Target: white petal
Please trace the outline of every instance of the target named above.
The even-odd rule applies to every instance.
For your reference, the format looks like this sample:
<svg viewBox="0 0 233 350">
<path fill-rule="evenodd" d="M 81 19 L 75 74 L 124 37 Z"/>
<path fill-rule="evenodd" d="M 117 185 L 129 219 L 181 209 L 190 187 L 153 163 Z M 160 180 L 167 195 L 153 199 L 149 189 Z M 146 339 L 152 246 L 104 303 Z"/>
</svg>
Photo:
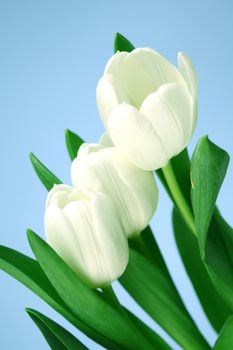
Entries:
<svg viewBox="0 0 233 350">
<path fill-rule="evenodd" d="M 178 63 L 179 69 L 187 84 L 190 92 L 192 96 L 196 96 L 197 94 L 197 75 L 195 69 L 195 68 L 191 59 L 188 55 L 182 52 L 179 52 L 178 55 Z"/>
<path fill-rule="evenodd" d="M 95 198 L 92 204 L 93 214 L 93 225 L 95 229 L 95 238 L 98 245 L 102 254 L 102 269 L 106 271 L 106 275 L 105 280 L 109 280 L 111 282 L 117 279 L 124 271 L 127 265 L 128 261 L 128 242 L 121 225 L 120 217 L 110 197 L 106 196 L 103 194 Z"/>
<path fill-rule="evenodd" d="M 90 153 L 85 157 L 80 158 L 79 156 L 72 162 L 71 173 L 72 183 L 75 185 L 90 187 L 94 190 L 103 192 L 109 195 L 115 204 L 120 214 L 124 229 L 128 237 L 131 237 L 144 229 L 148 224 L 156 208 L 158 195 L 157 188 L 152 172 L 147 172 L 136 167 L 131 163 L 114 147 Z"/>
<path fill-rule="evenodd" d="M 125 156 L 129 160 L 138 167 L 145 170 L 153 170 L 159 168 L 167 163 L 168 159 L 163 148 L 163 146 L 159 137 L 156 133 L 150 121 L 140 112 L 136 108 L 125 103 L 124 103 L 114 109 L 109 118 L 108 123 L 108 127 L 111 138 L 116 146 Z"/>
<path fill-rule="evenodd" d="M 54 206 L 50 206 L 45 213 L 45 229 L 46 237 L 48 242 L 62 259 L 80 276 L 85 283 L 89 284 L 89 279 L 85 277 L 87 274 L 85 264 L 85 257 L 83 254 L 82 245 L 79 241 L 75 231 L 66 216 L 62 210 Z"/>
<path fill-rule="evenodd" d="M 185 80 L 188 86 L 190 92 L 193 98 L 194 103 L 193 104 L 193 115 L 192 130 L 192 134 L 195 128 L 197 119 L 197 75 L 195 69 L 195 68 L 191 59 L 187 54 L 180 52 L 178 54 L 178 63 L 179 69 Z"/>
<path fill-rule="evenodd" d="M 171 158 L 182 150 L 187 144 L 191 136 L 192 118 L 192 107 L 193 101 L 188 89 L 178 84 L 170 83 L 171 84 L 166 84 L 160 87 L 158 91 L 148 96 L 142 105 L 141 112 L 146 116 L 153 126 L 162 141 L 165 151 L 168 157 Z"/>
<path fill-rule="evenodd" d="M 64 205 L 61 204 L 65 204 L 66 199 L 70 192 L 73 190 L 71 186 L 61 184 L 57 185 L 55 184 L 51 190 L 49 192 L 46 201 L 46 208 L 52 204 L 54 204 L 62 208 Z M 59 204 L 60 202 L 60 206 Z"/>
<path fill-rule="evenodd" d="M 80 159 L 80 157 L 84 157 L 91 153 L 96 152 L 97 152 L 105 147 L 100 144 L 94 143 L 83 143 L 80 147 L 78 151 L 77 155 Z"/>
<path fill-rule="evenodd" d="M 128 101 L 139 109 L 144 99 L 151 93 L 154 92 L 163 84 L 171 82 L 176 82 L 185 86 L 185 82 L 178 69 L 155 50 L 147 48 L 135 49 L 122 61 L 121 68 L 121 78 L 124 82 L 123 88 L 127 91 L 127 95 L 130 97 Z"/>
<path fill-rule="evenodd" d="M 106 66 L 105 73 L 112 74 L 112 84 L 114 87 L 119 103 L 126 102 L 133 105 L 139 109 L 146 96 L 155 91 L 163 84 L 170 82 L 176 82 L 185 86 L 186 84 L 182 76 L 176 67 L 167 60 L 160 54 L 153 49 L 145 48 L 138 48 L 129 53 L 119 53 L 113 56 Z"/>
<path fill-rule="evenodd" d="M 128 56 L 128 52 L 121 51 L 123 52 L 117 51 L 108 61 L 105 68 L 104 73 L 105 74 L 112 74 L 114 75 L 117 71 L 118 73 L 118 68 L 121 63 L 124 59 L 124 58 Z"/>
<path fill-rule="evenodd" d="M 114 145 L 111 138 L 110 137 L 109 133 L 108 132 L 104 132 L 101 136 L 99 140 L 99 144 L 105 148 L 111 147 L 115 146 Z"/>
<path fill-rule="evenodd" d="M 121 205 L 123 213 L 121 215 L 122 218 L 126 213 L 130 219 L 128 222 L 129 226 L 127 232 L 128 237 L 132 237 L 142 231 L 149 223 L 156 209 L 158 200 L 158 190 L 152 171 L 145 171 L 136 167 L 118 152 L 115 148 L 111 158 L 116 172 L 119 179 L 122 183 L 121 188 L 121 192 L 118 188 L 119 198 L 116 198 L 116 204 L 117 202 L 119 207 Z"/>
<path fill-rule="evenodd" d="M 109 74 L 105 74 L 99 81 L 97 87 L 96 94 L 98 110 L 102 120 L 105 126 L 106 126 L 107 120 L 112 110 L 119 104 L 119 100 L 116 93 L 113 81 L 113 77 Z"/>
</svg>

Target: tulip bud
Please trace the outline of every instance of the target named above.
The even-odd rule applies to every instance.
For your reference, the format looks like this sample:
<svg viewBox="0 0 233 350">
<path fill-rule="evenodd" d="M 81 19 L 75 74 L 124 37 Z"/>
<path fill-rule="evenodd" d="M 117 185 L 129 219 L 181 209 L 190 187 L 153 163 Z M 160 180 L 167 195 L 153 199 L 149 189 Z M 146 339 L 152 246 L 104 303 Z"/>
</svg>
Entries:
<svg viewBox="0 0 233 350">
<path fill-rule="evenodd" d="M 197 77 L 190 58 L 182 53 L 178 53 L 178 62 L 179 70 L 155 50 L 147 48 L 136 49 L 129 53 L 125 52 L 117 52 L 107 63 L 104 74 L 97 85 L 97 103 L 101 117 L 114 144 L 130 161 L 138 167 L 145 170 L 154 170 L 165 166 L 171 158 L 181 152 L 188 144 L 195 128 L 197 115 Z"/>
<path fill-rule="evenodd" d="M 104 192 L 111 197 L 115 205 L 118 209 L 123 225 L 125 231 L 128 237 L 132 237 L 140 233 L 148 224 L 156 208 L 158 199 L 158 189 L 152 172 L 142 170 L 136 167 L 120 154 L 118 150 L 114 147 L 105 148 L 99 144 L 83 144 L 80 148 L 77 156 L 72 163 L 71 170 L 71 175 L 73 186 L 83 186 L 88 187 L 96 191 Z"/>
<path fill-rule="evenodd" d="M 103 287 L 115 280 L 124 272 L 128 261 L 128 243 L 122 227 L 119 215 L 110 197 L 102 193 L 92 191 L 88 189 L 80 188 L 75 188 L 65 185 L 54 185 L 48 196 L 46 203 L 45 220 L 45 229 L 47 240 L 52 247 L 77 274 L 83 282 L 92 288 Z"/>
</svg>

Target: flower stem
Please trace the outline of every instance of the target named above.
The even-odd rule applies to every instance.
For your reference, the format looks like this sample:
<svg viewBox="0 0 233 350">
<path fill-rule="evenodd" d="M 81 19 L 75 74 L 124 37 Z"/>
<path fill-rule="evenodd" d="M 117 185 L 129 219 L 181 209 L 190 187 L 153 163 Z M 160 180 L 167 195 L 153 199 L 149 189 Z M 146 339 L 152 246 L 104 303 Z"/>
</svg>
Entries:
<svg viewBox="0 0 233 350">
<path fill-rule="evenodd" d="M 186 223 L 194 235 L 196 234 L 195 224 L 194 219 L 192 212 L 185 199 L 176 179 L 171 163 L 172 162 L 169 162 L 166 167 L 162 168 L 163 173 L 170 191 L 174 199 L 176 205 L 183 217 Z"/>
</svg>

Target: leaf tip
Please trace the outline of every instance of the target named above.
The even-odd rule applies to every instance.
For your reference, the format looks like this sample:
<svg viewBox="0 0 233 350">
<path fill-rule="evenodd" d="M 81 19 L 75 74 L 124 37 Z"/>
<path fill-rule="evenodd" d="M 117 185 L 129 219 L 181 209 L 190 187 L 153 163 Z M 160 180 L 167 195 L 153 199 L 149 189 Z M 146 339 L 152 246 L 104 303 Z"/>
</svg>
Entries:
<svg viewBox="0 0 233 350">
<path fill-rule="evenodd" d="M 32 239 L 36 236 L 36 233 L 32 230 L 29 228 L 27 228 L 26 232 L 29 243 L 31 243 Z"/>
<path fill-rule="evenodd" d="M 114 52 L 121 51 L 131 52 L 135 48 L 131 42 L 124 36 L 118 32 L 115 33 L 114 44 Z"/>
</svg>

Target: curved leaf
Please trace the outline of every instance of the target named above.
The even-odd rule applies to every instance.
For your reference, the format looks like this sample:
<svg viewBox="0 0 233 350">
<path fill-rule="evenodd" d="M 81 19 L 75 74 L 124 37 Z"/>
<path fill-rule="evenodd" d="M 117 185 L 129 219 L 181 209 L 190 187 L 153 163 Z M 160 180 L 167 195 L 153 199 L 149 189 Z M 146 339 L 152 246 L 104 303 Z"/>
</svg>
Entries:
<svg viewBox="0 0 233 350">
<path fill-rule="evenodd" d="M 134 250 L 130 249 L 130 258 L 129 263 L 125 272 L 120 278 L 120 282 L 131 295 L 158 324 L 162 327 L 185 349 L 189 349 L 192 343 L 192 350 L 209 349 L 208 345 L 196 327 L 193 321 L 186 310 L 172 282 L 169 283 L 163 272 L 157 267 Z"/>
<path fill-rule="evenodd" d="M 0 268 L 26 286 L 46 302 L 75 326 L 89 337 L 98 343 L 109 349 L 121 350 L 116 344 L 100 334 L 96 332 L 90 327 L 83 322 L 76 316 L 72 312 L 60 297 L 50 282 L 37 261 L 18 252 L 8 247 L 0 246 Z"/>
<path fill-rule="evenodd" d="M 135 48 L 131 42 L 125 37 L 121 34 L 120 33 L 116 33 L 115 35 L 114 46 L 114 52 L 121 51 L 131 52 L 131 51 L 135 49 Z"/>
<path fill-rule="evenodd" d="M 192 201 L 195 218 L 195 223 L 197 232 L 197 236 L 200 248 L 201 256 L 205 258 L 205 248 L 208 229 L 215 206 L 216 200 L 221 186 L 226 173 L 229 162 L 229 155 L 223 150 L 209 140 L 207 136 L 205 136 L 200 139 L 192 157 L 191 164 L 192 192 Z"/>
<path fill-rule="evenodd" d="M 232 253 L 233 245 L 232 232 L 221 217 L 219 213 L 215 208 L 215 203 L 227 169 L 229 161 L 229 156 L 225 151 L 214 144 L 206 137 L 200 138 L 200 140 L 194 152 L 191 163 L 192 175 L 192 200 L 195 218 L 197 237 L 199 243 L 200 253 L 213 283 L 220 295 L 233 311 L 233 272 Z"/>
<path fill-rule="evenodd" d="M 87 347 L 85 346 L 76 338 L 69 332 L 51 319 L 47 317 L 41 313 L 33 309 L 27 308 L 26 311 L 31 318 L 38 327 L 44 336 L 44 337 L 52 350 L 87 350 Z"/>
<path fill-rule="evenodd" d="M 71 159 L 72 160 L 76 158 L 78 150 L 82 143 L 84 143 L 84 140 L 81 138 L 75 133 L 68 129 L 66 129 L 65 132 L 65 136 L 67 149 L 70 157 Z"/>
<path fill-rule="evenodd" d="M 54 184 L 60 184 L 62 183 L 61 180 L 56 177 L 39 159 L 31 152 L 30 155 L 30 159 L 34 169 L 37 175 L 47 190 L 51 190 Z"/>
<path fill-rule="evenodd" d="M 78 277 L 68 266 L 55 252 L 50 246 L 32 231 L 28 229 L 28 237 L 30 245 L 42 268 L 52 284 L 60 296 L 76 316 L 80 318 L 83 322 L 87 324 L 105 337 L 110 338 L 113 342 L 126 349 L 135 349 L 136 346 L 139 349 L 143 349 L 147 348 L 148 350 L 152 348 L 150 344 L 139 332 L 137 333 L 131 323 L 113 308 L 93 291 L 84 285 Z"/>
<path fill-rule="evenodd" d="M 204 310 L 206 314 L 213 326 L 219 332 L 224 323 L 231 313 L 230 309 L 219 295 L 214 287 L 201 258 L 197 240 L 192 233 L 176 209 L 173 209 L 173 221 L 174 233 L 177 245 L 183 262 Z"/>
<path fill-rule="evenodd" d="M 228 319 L 220 333 L 220 334 L 213 348 L 215 350 L 229 350 L 233 349 L 233 317 L 232 317 Z"/>
<path fill-rule="evenodd" d="M 153 331 L 143 322 L 139 319 L 132 313 L 129 310 L 125 309 L 129 316 L 135 324 L 142 332 L 146 337 L 154 346 L 155 349 L 162 350 L 172 350 L 168 344 L 157 334 Z"/>
</svg>

